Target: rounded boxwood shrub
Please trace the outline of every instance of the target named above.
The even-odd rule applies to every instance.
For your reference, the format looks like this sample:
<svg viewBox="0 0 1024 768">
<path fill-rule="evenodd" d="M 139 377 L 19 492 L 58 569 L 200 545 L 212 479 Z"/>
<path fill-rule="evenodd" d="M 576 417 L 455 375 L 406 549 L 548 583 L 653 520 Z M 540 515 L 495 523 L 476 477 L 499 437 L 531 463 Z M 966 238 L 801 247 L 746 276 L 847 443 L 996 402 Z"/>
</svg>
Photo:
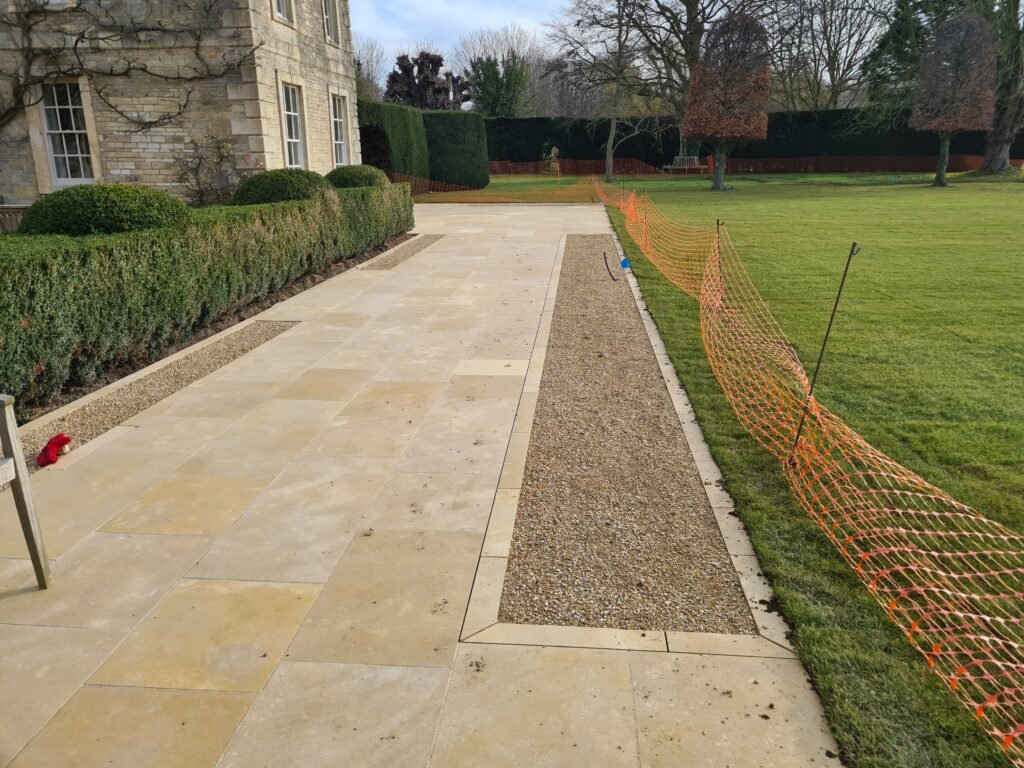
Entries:
<svg viewBox="0 0 1024 768">
<path fill-rule="evenodd" d="M 234 195 L 233 203 L 237 205 L 247 205 L 309 199 L 319 190 L 332 188 L 330 184 L 321 174 L 302 169 L 288 168 L 265 171 L 254 175 L 243 181 Z"/>
<path fill-rule="evenodd" d="M 388 186 L 390 181 L 384 171 L 369 165 L 339 166 L 324 176 L 330 184 L 337 188 L 369 187 L 378 186 Z"/>
<path fill-rule="evenodd" d="M 160 190 L 125 184 L 82 184 L 52 193 L 34 203 L 25 214 L 18 230 L 23 234 L 49 234 L 86 235 L 125 232 L 180 225 L 188 219 L 190 210 L 185 203 Z"/>
</svg>

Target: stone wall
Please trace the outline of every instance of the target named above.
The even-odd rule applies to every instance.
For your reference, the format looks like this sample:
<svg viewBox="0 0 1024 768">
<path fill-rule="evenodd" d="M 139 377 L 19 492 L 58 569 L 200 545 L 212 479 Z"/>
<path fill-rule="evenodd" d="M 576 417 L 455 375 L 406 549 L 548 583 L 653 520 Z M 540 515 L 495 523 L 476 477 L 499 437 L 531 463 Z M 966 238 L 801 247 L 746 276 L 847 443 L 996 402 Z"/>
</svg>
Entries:
<svg viewBox="0 0 1024 768">
<path fill-rule="evenodd" d="M 225 0 L 217 29 L 210 32 L 204 41 L 203 56 L 213 64 L 258 44 L 252 63 L 215 78 L 190 82 L 170 81 L 137 72 L 130 77 L 96 78 L 94 85 L 102 94 L 90 93 L 92 124 L 89 137 L 98 181 L 140 183 L 183 195 L 183 188 L 177 183 L 177 161 L 191 153 L 191 140 L 211 136 L 232 136 L 237 164 L 244 172 L 285 166 L 279 97 L 281 82 L 302 86 L 307 167 L 322 173 L 334 168 L 330 93 L 346 96 L 348 107 L 349 163 L 360 162 L 355 77 L 347 2 L 340 0 L 341 45 L 326 42 L 321 0 L 294 0 L 295 24 L 284 23 L 273 16 L 273 0 Z M 7 204 L 28 203 L 53 189 L 37 106 L 0 130 L 0 195 Z M 149 50 L 145 54 L 162 73 L 195 66 L 195 56 L 186 45 Z M 182 115 L 169 123 L 142 130 L 124 115 L 148 120 L 175 111 L 187 95 L 190 105 Z M 0 67 L 11 54 L 0 49 Z M 84 91 L 90 86 L 86 78 L 79 79 Z M 124 53 L 139 55 L 126 44 Z M 174 13 L 174 3 L 165 12 Z"/>
</svg>

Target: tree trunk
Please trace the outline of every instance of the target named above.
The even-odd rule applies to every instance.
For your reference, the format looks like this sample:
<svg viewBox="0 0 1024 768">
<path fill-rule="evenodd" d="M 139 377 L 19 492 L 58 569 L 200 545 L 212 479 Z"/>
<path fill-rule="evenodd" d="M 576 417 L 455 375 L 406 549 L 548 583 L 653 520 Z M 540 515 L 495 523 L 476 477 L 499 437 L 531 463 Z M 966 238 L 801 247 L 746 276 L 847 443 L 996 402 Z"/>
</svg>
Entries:
<svg viewBox="0 0 1024 768">
<path fill-rule="evenodd" d="M 942 132 L 940 135 L 940 149 L 936 174 L 933 185 L 937 187 L 943 187 L 947 186 L 946 175 L 949 159 L 949 152 L 952 135 L 948 132 Z"/>
<path fill-rule="evenodd" d="M 721 145 L 716 145 L 714 152 L 714 166 L 712 191 L 725 191 L 726 188 L 724 183 L 727 158 L 727 152 L 725 147 Z"/>
<path fill-rule="evenodd" d="M 986 142 L 986 150 L 980 172 L 987 174 L 1002 173 L 1013 169 L 1010 163 L 1010 150 L 1013 142 L 1013 138 L 998 138 L 993 134 L 988 134 Z"/>
<path fill-rule="evenodd" d="M 610 121 L 609 135 L 606 147 L 605 160 L 605 179 L 607 183 L 612 183 L 614 179 L 614 161 L 615 141 L 617 134 L 617 117 L 613 116 Z"/>
</svg>

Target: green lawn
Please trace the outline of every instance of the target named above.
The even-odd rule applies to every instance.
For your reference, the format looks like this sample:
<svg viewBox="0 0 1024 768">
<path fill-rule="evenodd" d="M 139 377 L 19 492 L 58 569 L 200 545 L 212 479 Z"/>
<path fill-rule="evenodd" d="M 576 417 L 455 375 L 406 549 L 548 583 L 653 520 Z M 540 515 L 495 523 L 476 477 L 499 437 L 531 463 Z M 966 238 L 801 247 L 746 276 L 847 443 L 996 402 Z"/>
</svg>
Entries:
<svg viewBox="0 0 1024 768">
<path fill-rule="evenodd" d="M 851 240 L 861 243 L 819 383 L 819 397 L 875 445 L 985 514 L 1024 531 L 1024 269 L 1016 236 L 1024 222 L 1024 187 L 999 183 L 966 185 L 946 190 L 904 185 L 816 185 L 799 179 L 762 181 L 733 179 L 736 189 L 728 194 L 710 193 L 705 182 L 645 182 L 652 199 L 672 217 L 698 226 L 724 218 L 753 279 L 809 369 L 813 365 Z M 649 305 L 786 616 L 794 629 L 794 640 L 825 705 L 845 762 L 856 768 L 1006 766 L 1005 758 L 890 622 L 794 500 L 774 458 L 759 449 L 736 420 L 709 367 L 701 345 L 697 304 L 663 279 L 623 234 L 621 214 L 612 213 Z"/>
</svg>

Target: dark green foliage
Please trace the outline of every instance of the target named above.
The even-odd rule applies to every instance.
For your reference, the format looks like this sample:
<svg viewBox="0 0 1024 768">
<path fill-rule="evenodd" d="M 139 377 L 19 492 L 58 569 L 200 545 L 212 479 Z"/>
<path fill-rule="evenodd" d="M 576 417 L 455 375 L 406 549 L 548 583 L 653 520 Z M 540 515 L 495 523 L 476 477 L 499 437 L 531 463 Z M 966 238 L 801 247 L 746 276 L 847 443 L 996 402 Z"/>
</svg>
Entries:
<svg viewBox="0 0 1024 768">
<path fill-rule="evenodd" d="M 431 180 L 473 188 L 483 188 L 489 183 L 487 138 L 484 118 L 476 112 L 464 112 L 439 111 L 423 113 L 429 151 Z"/>
<path fill-rule="evenodd" d="M 770 113 L 767 140 L 746 145 L 736 150 L 733 156 L 744 158 L 781 158 L 829 155 L 896 155 L 933 156 L 938 153 L 938 138 L 932 134 L 914 131 L 907 127 L 909 112 L 898 115 L 895 127 L 882 127 L 862 118 L 858 110 L 813 111 Z M 602 144 L 609 131 L 606 121 L 594 125 L 584 120 L 570 120 L 555 118 L 500 118 L 486 120 L 489 159 L 519 162 L 541 160 L 542 153 L 557 145 L 563 159 L 595 160 L 604 158 Z M 660 137 L 645 135 L 629 140 L 616 153 L 617 157 L 637 159 L 659 167 L 671 163 L 679 149 L 678 133 L 672 129 L 671 118 L 665 118 L 667 130 L 662 131 Z M 955 136 L 951 150 L 955 154 L 983 155 L 985 148 L 985 138 L 983 132 L 970 132 Z M 1024 139 L 1014 146 L 1011 157 L 1024 157 Z M 708 147 L 701 147 L 699 154 L 708 154 Z"/>
<path fill-rule="evenodd" d="M 256 174 L 243 181 L 236 192 L 232 201 L 236 205 L 248 205 L 312 199 L 318 190 L 329 189 L 331 185 L 323 176 L 312 171 L 294 168 L 286 168 L 267 171 Z"/>
<path fill-rule="evenodd" d="M 560 157 L 567 159 L 590 160 L 604 159 L 604 144 L 609 134 L 609 123 L 606 119 L 595 122 L 583 119 L 541 118 L 498 118 L 486 120 L 489 159 L 517 162 L 539 161 L 547 156 L 553 146 L 559 149 Z M 678 127 L 673 118 L 665 117 L 659 126 L 658 136 L 644 134 L 626 141 L 616 152 L 617 157 L 640 160 L 658 167 L 670 163 L 678 153 L 679 146 Z"/>
<path fill-rule="evenodd" d="M 83 184 L 52 193 L 34 203 L 25 214 L 20 225 L 19 232 L 25 234 L 51 234 L 84 235 L 116 233 L 180 225 L 189 217 L 189 210 L 186 204 L 163 191 L 139 186 L 115 184 Z"/>
<path fill-rule="evenodd" d="M 340 166 L 327 173 L 325 177 L 330 184 L 336 188 L 349 188 L 383 186 L 388 186 L 390 182 L 386 174 L 378 168 L 367 165 L 355 165 L 353 166 Z"/>
<path fill-rule="evenodd" d="M 427 142 L 422 111 L 394 104 L 368 102 L 360 102 L 359 109 L 360 135 L 364 148 L 364 164 L 374 165 L 385 171 L 424 179 L 429 178 L 430 170 Z"/>
<path fill-rule="evenodd" d="M 521 111 L 526 99 L 530 71 L 528 63 L 513 50 L 509 50 L 500 60 L 492 56 L 478 57 L 471 62 L 469 74 L 470 94 L 474 110 L 490 117 L 514 117 Z"/>
<path fill-rule="evenodd" d="M 195 211 L 191 220 L 181 228 L 76 238 L 61 235 L 0 237 L 0 270 L 9 289 L 0 292 L 0 391 L 15 395 L 23 405 L 44 401 L 69 384 L 86 383 L 104 371 L 124 363 L 149 361 L 168 345 L 188 338 L 194 331 L 289 284 L 296 279 L 383 243 L 390 237 L 410 230 L 413 224 L 410 188 L 404 183 L 390 186 L 320 192 L 314 199 L 270 205 L 212 207 Z"/>
</svg>

